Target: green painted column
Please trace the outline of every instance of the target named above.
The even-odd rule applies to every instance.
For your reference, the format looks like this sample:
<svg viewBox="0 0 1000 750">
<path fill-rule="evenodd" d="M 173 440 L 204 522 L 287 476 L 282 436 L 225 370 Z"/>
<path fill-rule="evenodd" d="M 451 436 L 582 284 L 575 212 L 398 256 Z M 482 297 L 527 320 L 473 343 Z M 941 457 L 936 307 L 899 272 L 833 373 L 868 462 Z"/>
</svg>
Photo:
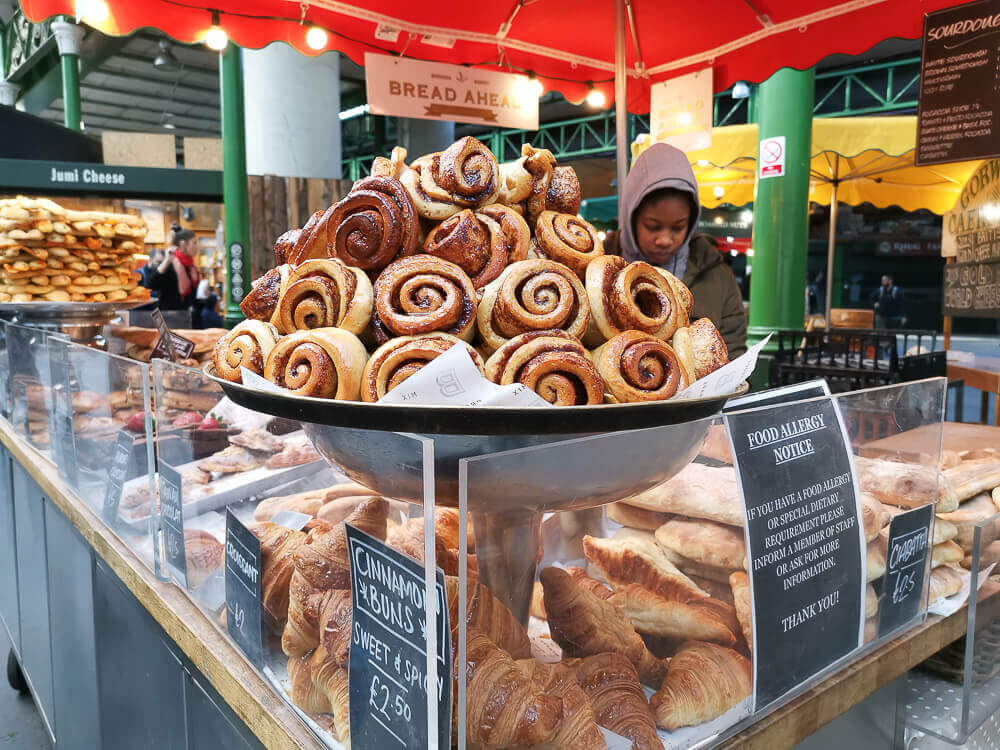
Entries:
<svg viewBox="0 0 1000 750">
<path fill-rule="evenodd" d="M 80 48 L 84 33 L 83 27 L 64 19 L 60 19 L 51 23 L 51 29 L 55 37 L 60 57 L 62 85 L 62 94 L 65 128 L 81 131 L 81 123 L 80 64 Z"/>
<path fill-rule="evenodd" d="M 812 113 L 814 97 L 814 70 L 801 71 L 785 68 L 777 72 L 758 87 L 756 102 L 760 139 L 784 135 L 785 173 L 781 176 L 758 178 L 753 224 L 753 258 L 750 291 L 749 340 L 754 343 L 773 330 L 781 328 L 801 328 L 804 321 L 804 298 L 808 237 L 808 198 Z"/>
<path fill-rule="evenodd" d="M 226 302 L 225 319 L 230 327 L 244 318 L 238 304 L 250 290 L 249 222 L 248 188 L 246 158 L 245 114 L 243 94 L 242 49 L 230 42 L 220 57 L 220 79 L 221 123 L 223 147 L 223 175 L 224 223 L 226 250 Z"/>
</svg>

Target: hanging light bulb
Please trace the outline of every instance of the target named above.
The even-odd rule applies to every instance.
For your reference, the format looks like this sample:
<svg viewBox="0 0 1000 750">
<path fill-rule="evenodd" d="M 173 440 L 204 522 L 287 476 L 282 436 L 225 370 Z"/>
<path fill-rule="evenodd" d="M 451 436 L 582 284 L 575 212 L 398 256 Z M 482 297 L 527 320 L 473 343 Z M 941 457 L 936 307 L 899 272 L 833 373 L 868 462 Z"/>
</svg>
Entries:
<svg viewBox="0 0 1000 750">
<path fill-rule="evenodd" d="M 720 186 L 716 186 L 713 190 L 714 197 L 718 199 L 723 197 L 725 193 L 724 188 Z"/>
<path fill-rule="evenodd" d="M 77 0 L 76 5 L 76 17 L 91 26 L 97 26 L 102 24 L 109 18 L 110 14 L 109 8 L 104 0 Z"/>
<path fill-rule="evenodd" d="M 314 50 L 322 50 L 327 46 L 328 40 L 328 35 L 325 30 L 317 26 L 311 26 L 306 34 L 306 42 L 309 47 Z"/>
<path fill-rule="evenodd" d="M 588 106 L 597 109 L 603 109 L 606 105 L 606 97 L 604 93 L 594 87 L 593 83 L 590 83 L 588 93 L 586 97 L 586 102 Z"/>
<path fill-rule="evenodd" d="M 525 89 L 528 95 L 540 98 L 544 92 L 544 87 L 533 71 L 529 71 L 527 79 L 525 83 Z"/>
<path fill-rule="evenodd" d="M 217 11 L 212 11 L 212 25 L 205 34 L 204 38 L 204 42 L 208 48 L 218 52 L 224 51 L 228 43 L 228 38 L 226 33 L 219 24 L 219 15 Z"/>
</svg>

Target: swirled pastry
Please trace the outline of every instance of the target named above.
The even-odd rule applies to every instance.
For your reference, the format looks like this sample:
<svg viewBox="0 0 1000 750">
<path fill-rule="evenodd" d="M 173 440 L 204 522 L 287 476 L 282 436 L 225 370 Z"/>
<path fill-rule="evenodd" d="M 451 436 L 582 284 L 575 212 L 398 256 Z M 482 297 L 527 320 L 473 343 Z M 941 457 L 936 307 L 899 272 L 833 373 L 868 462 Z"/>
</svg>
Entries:
<svg viewBox="0 0 1000 750">
<path fill-rule="evenodd" d="M 276 317 L 278 302 L 282 293 L 287 286 L 292 267 L 286 264 L 273 268 L 253 282 L 251 290 L 240 303 L 240 308 L 246 318 L 276 323 Z"/>
<path fill-rule="evenodd" d="M 450 333 L 468 342 L 473 338 L 476 310 L 476 291 L 466 273 L 457 265 L 433 256 L 418 255 L 397 260 L 383 270 L 374 284 L 374 308 L 372 323 L 376 340 L 381 344 L 394 336 L 439 332 Z"/>
<path fill-rule="evenodd" d="M 514 336 L 530 331 L 560 329 L 577 338 L 582 337 L 589 322 L 590 310 L 583 284 L 569 268 L 556 262 L 540 258 L 511 263 L 499 277 L 484 289 L 477 316 L 478 327 L 486 347 L 493 352 Z"/>
<path fill-rule="evenodd" d="M 437 332 L 415 336 L 403 336 L 391 339 L 377 349 L 368 360 L 362 375 L 361 400 L 367 402 L 376 402 L 388 392 L 421 369 L 429 362 L 455 345 L 461 345 L 465 347 L 481 372 L 484 368 L 484 363 L 478 352 L 466 342 L 450 334 Z"/>
<path fill-rule="evenodd" d="M 587 267 L 595 259 L 604 255 L 603 245 L 594 228 L 589 222 L 575 215 L 546 210 L 539 215 L 535 228 L 535 250 L 539 256 L 562 263 L 575 272 L 579 278 L 584 279 Z"/>
<path fill-rule="evenodd" d="M 309 219 L 299 232 L 293 246 L 284 253 L 284 263 L 296 264 L 311 258 L 324 258 L 329 257 L 325 218 L 328 216 L 330 209 L 318 211 L 312 214 Z"/>
<path fill-rule="evenodd" d="M 606 384 L 608 401 L 616 403 L 665 400 L 671 398 L 690 384 L 687 376 L 671 346 L 649 334 L 638 331 L 625 331 L 607 342 L 593 352 L 593 359 Z"/>
<path fill-rule="evenodd" d="M 406 168 L 405 160 L 407 153 L 407 149 L 396 145 L 392 150 L 389 158 L 379 156 L 374 159 L 370 172 L 370 177 L 388 177 L 399 180 Z"/>
<path fill-rule="evenodd" d="M 360 334 L 369 323 L 373 302 L 373 291 L 371 282 L 364 272 L 337 259 L 313 259 L 296 266 L 290 273 L 277 305 L 275 325 L 284 335 L 299 330 L 330 327 L 342 328 L 356 335 Z"/>
<path fill-rule="evenodd" d="M 443 151 L 425 155 L 413 161 L 408 169 L 402 170 L 401 181 L 408 191 L 420 215 L 425 218 L 438 221 L 443 220 L 466 208 L 482 206 L 495 202 L 500 190 L 500 177 L 499 166 L 494 156 L 485 145 L 470 135 L 460 139 Z"/>
<path fill-rule="evenodd" d="M 273 249 L 276 265 L 286 264 L 288 255 L 294 247 L 301 233 L 301 229 L 290 229 L 279 236 L 275 242 Z"/>
<path fill-rule="evenodd" d="M 339 328 L 320 328 L 306 331 L 297 331 L 282 338 L 270 351 L 264 367 L 264 377 L 298 395 L 356 401 L 359 396 L 361 376 L 367 359 L 367 353 L 364 346 L 354 334 Z"/>
<path fill-rule="evenodd" d="M 729 362 L 728 349 L 720 333 L 709 318 L 700 318 L 689 326 L 694 354 L 695 378 L 699 380 Z"/>
<path fill-rule="evenodd" d="M 501 346 L 486 362 L 486 377 L 499 385 L 522 383 L 547 401 L 558 406 L 603 404 L 603 381 L 585 349 L 577 339 L 561 330 L 529 332 L 516 336 Z"/>
<path fill-rule="evenodd" d="M 690 321 L 690 316 L 693 312 L 694 300 L 693 296 L 686 284 L 680 279 L 665 269 L 655 265 L 656 270 L 668 281 L 681 308 L 683 314 L 678 323 L 678 326 L 687 326 Z"/>
<path fill-rule="evenodd" d="M 490 204 L 474 212 L 470 209 L 465 209 L 441 223 L 429 233 L 424 245 L 425 252 L 458 265 L 469 275 L 475 288 L 481 289 L 496 278 L 510 262 L 526 259 L 530 241 L 530 231 L 525 221 L 514 209 L 498 204 Z"/>
<path fill-rule="evenodd" d="M 686 315 L 669 282 L 650 264 L 640 261 L 628 263 L 619 256 L 604 256 L 587 265 L 586 286 L 592 316 L 587 338 L 588 343 L 596 345 L 626 330 L 638 330 L 652 335 L 659 339 L 670 340 L 681 319 L 686 320 Z"/>
<path fill-rule="evenodd" d="M 529 225 L 533 227 L 543 211 L 548 210 L 574 215 L 578 213 L 581 201 L 580 183 L 573 167 L 558 167 L 553 153 L 546 149 L 538 149 L 528 144 L 523 144 L 521 158 L 503 166 L 501 202 L 511 205 L 521 205 Z"/>
<path fill-rule="evenodd" d="M 216 373 L 225 380 L 236 383 L 242 383 L 241 366 L 257 374 L 262 374 L 267 356 L 281 336 L 276 328 L 269 323 L 257 320 L 246 320 L 241 322 L 219 339 L 213 350 L 212 357 Z"/>
</svg>

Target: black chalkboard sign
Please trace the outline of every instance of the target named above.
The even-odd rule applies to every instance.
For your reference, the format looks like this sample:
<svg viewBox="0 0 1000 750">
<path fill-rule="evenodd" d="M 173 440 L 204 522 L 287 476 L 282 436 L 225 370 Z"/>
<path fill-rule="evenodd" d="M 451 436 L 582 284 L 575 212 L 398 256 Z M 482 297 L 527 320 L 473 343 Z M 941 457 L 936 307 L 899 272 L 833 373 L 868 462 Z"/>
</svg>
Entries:
<svg viewBox="0 0 1000 750">
<path fill-rule="evenodd" d="M 151 354 L 151 358 L 165 358 L 171 361 L 189 358 L 194 348 L 194 342 L 170 331 L 159 309 L 153 311 L 152 317 L 160 334 Z"/>
<path fill-rule="evenodd" d="M 1000 154 L 1000 68 L 1000 23 L 995 22 L 1000 15 L 1000 0 L 977 0 L 926 14 L 923 27 L 921 71 L 919 82 L 916 164 L 923 165 L 988 158 Z"/>
<path fill-rule="evenodd" d="M 254 665 L 263 668 L 261 587 L 262 559 L 260 540 L 227 508 L 226 519 L 225 569 L 225 580 L 227 623 L 228 632 Z"/>
<path fill-rule="evenodd" d="M 346 529 L 350 552 L 353 618 L 353 636 L 351 641 L 349 667 L 351 745 L 354 750 L 385 750 L 428 747 L 427 664 L 425 626 L 425 583 L 423 565 L 348 524 Z M 437 616 L 436 622 L 437 708 L 438 748 L 450 748 L 452 692 L 452 657 L 448 611 L 442 570 L 436 569 Z"/>
<path fill-rule="evenodd" d="M 59 474 L 74 490 L 78 485 L 78 469 L 73 424 L 72 387 L 71 367 L 68 342 L 50 336 L 48 340 L 49 367 L 51 398 L 49 417 L 50 442 L 53 458 L 57 466 Z"/>
<path fill-rule="evenodd" d="M 186 556 L 185 549 L 182 492 L 182 478 L 177 470 L 161 461 L 159 465 L 159 491 L 160 509 L 165 557 L 168 569 L 180 585 L 187 588 Z"/>
<path fill-rule="evenodd" d="M 755 707 L 762 708 L 861 646 L 864 610 L 863 541 L 849 440 L 836 405 L 830 398 L 778 405 L 725 415 L 746 514 L 749 568 L 754 622 Z"/>
<path fill-rule="evenodd" d="M 942 314 L 946 316 L 963 317 L 1000 317 L 1000 259 L 988 261 L 945 264 L 944 269 Z"/>
<path fill-rule="evenodd" d="M 118 434 L 108 473 L 108 479 L 102 509 L 102 519 L 110 526 L 114 526 L 117 522 L 119 506 L 121 501 L 124 482 L 126 481 L 134 447 L 135 437 L 123 428 Z"/>
<path fill-rule="evenodd" d="M 934 507 L 931 503 L 894 517 L 890 523 L 885 573 L 883 579 L 880 599 L 878 632 L 880 637 L 893 632 L 911 621 L 919 612 L 931 551 L 931 537 Z"/>
<path fill-rule="evenodd" d="M 768 389 L 726 401 L 723 412 L 731 412 L 803 400 L 830 395 L 829 387 L 825 379 L 817 379 L 791 385 Z"/>
</svg>

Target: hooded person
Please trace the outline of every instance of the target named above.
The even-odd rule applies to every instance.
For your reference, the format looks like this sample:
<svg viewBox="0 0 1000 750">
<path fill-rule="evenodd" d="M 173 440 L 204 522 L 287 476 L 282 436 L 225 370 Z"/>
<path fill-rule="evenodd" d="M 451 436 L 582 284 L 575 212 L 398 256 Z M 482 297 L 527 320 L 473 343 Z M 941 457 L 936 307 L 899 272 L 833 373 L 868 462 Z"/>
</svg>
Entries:
<svg viewBox="0 0 1000 750">
<path fill-rule="evenodd" d="M 707 316 L 723 336 L 731 359 L 746 351 L 746 319 L 740 290 L 734 275 L 709 236 L 695 233 L 700 210 L 697 183 L 687 157 L 680 149 L 658 142 L 642 153 L 632 166 L 624 185 L 623 204 L 624 215 L 619 218 L 620 232 L 610 234 L 605 246 L 608 252 L 619 252 L 628 263 L 641 260 L 668 270 L 687 284 L 694 298 L 693 320 Z"/>
</svg>

